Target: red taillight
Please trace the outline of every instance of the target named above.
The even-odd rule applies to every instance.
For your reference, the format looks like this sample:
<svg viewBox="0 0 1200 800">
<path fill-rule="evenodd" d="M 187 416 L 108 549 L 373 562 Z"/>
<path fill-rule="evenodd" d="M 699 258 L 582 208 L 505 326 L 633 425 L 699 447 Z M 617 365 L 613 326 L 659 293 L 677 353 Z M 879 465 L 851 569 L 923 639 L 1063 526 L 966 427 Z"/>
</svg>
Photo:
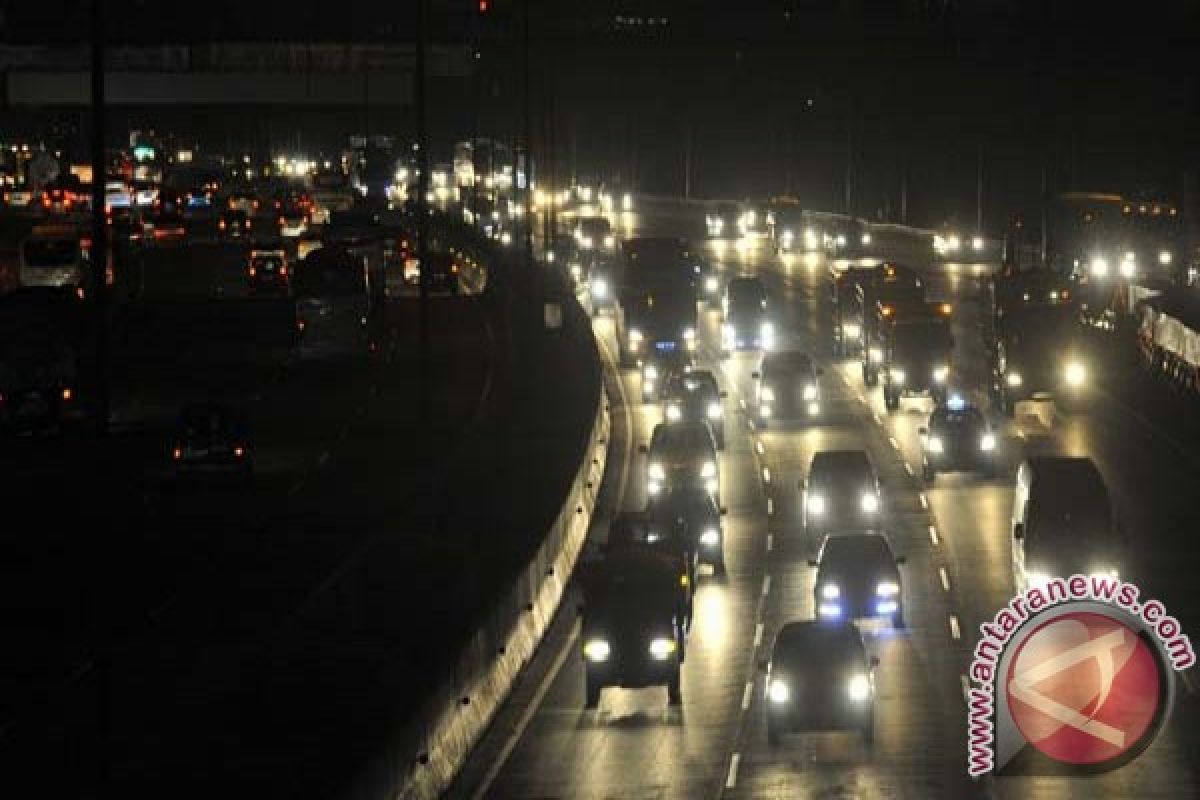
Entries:
<svg viewBox="0 0 1200 800">
<path fill-rule="evenodd" d="M 63 401 L 68 401 L 72 400 L 73 396 L 73 390 L 69 387 L 64 387 L 61 391 L 61 396 Z"/>
<path fill-rule="evenodd" d="M 284 226 L 286 224 L 285 217 L 281 216 L 279 218 L 279 224 L 280 226 Z"/>
<path fill-rule="evenodd" d="M 218 225 L 219 223 L 219 229 L 221 230 L 225 230 L 226 228 L 226 222 L 224 219 L 220 219 Z"/>
<path fill-rule="evenodd" d="M 181 447 L 175 447 L 172 452 L 172 456 L 174 460 L 181 460 L 183 453 Z"/>
<path fill-rule="evenodd" d="M 257 272 L 256 268 L 254 266 L 250 266 L 252 267 L 249 267 L 249 276 L 251 277 L 255 277 Z"/>
<path fill-rule="evenodd" d="M 235 446 L 233 451 L 236 458 L 243 458 L 245 455 L 245 448 L 240 445 Z"/>
<path fill-rule="evenodd" d="M 286 266 L 281 266 L 279 269 L 279 275 L 285 277 L 287 276 L 288 270 Z"/>
<path fill-rule="evenodd" d="M 306 322 L 303 320 L 298 320 L 296 324 L 297 324 L 297 329 L 301 332 L 305 331 L 306 326 Z"/>
</svg>

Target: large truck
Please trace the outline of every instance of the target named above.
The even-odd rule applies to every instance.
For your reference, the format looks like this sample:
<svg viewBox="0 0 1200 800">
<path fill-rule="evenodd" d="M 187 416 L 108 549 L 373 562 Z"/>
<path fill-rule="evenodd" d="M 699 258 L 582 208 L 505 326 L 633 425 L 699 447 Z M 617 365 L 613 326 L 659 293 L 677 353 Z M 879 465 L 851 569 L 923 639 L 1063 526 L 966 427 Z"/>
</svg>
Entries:
<svg viewBox="0 0 1200 800">
<path fill-rule="evenodd" d="M 1153 373 L 1182 390 L 1200 395 L 1200 299 L 1192 290 L 1172 289 L 1143 299 L 1138 304 L 1138 344 L 1144 366 Z"/>
<path fill-rule="evenodd" d="M 882 358 L 877 372 L 881 376 L 885 407 L 890 411 L 897 410 L 901 397 L 917 394 L 929 394 L 939 406 L 946 400 L 954 343 L 950 325 L 950 305 L 937 303 L 924 303 L 905 306 L 880 306 L 881 320 L 878 330 Z"/>
<path fill-rule="evenodd" d="M 15 433 L 62 432 L 68 428 L 81 428 L 93 421 L 93 410 L 83 386 L 90 362 L 92 337 L 87 336 L 88 308 L 71 287 L 31 287 L 16 289 L 0 298 L 0 429 Z"/>
<path fill-rule="evenodd" d="M 643 365 L 657 358 L 675 360 L 682 356 L 689 358 L 696 346 L 697 313 L 694 274 L 687 261 L 687 250 L 676 239 L 674 244 L 649 244 L 647 240 L 633 240 L 625 245 L 625 258 L 617 284 L 616 331 L 621 362 L 626 366 Z"/>
<path fill-rule="evenodd" d="M 857 283 L 854 290 L 854 303 L 861 326 L 861 359 L 864 384 L 871 388 L 878 384 L 879 372 L 884 362 L 885 350 L 882 338 L 890 315 L 898 308 L 904 306 L 923 306 L 925 302 L 925 291 L 923 283 L 910 269 L 889 263 L 884 263 L 875 268 L 875 274 L 868 279 Z"/>
<path fill-rule="evenodd" d="M 1090 379 L 1088 351 L 1077 316 L 1066 306 L 1038 305 L 1010 315 L 1006 324 L 996 329 L 987 342 L 991 376 L 990 391 L 994 403 L 1008 416 L 1014 416 L 1016 403 L 1027 400 L 1052 400 L 1062 407 L 1075 407 L 1086 398 Z"/>
</svg>

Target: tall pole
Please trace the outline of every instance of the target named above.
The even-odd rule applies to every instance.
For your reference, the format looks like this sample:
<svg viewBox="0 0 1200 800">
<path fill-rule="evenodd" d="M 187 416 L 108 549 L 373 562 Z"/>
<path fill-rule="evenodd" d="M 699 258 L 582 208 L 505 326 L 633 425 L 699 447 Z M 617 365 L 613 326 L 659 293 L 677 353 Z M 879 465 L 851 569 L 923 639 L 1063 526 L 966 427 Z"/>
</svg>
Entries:
<svg viewBox="0 0 1200 800">
<path fill-rule="evenodd" d="M 981 235 L 983 228 L 983 201 L 984 169 L 982 143 L 979 142 L 977 152 L 976 199 L 976 214 L 975 235 Z"/>
<path fill-rule="evenodd" d="M 847 123 L 847 132 L 845 162 L 844 195 L 844 214 L 852 215 L 854 168 L 854 104 L 851 98 Z"/>
<path fill-rule="evenodd" d="M 416 87 L 414 93 L 418 155 L 417 162 L 418 170 L 416 211 L 417 215 L 417 244 L 419 300 L 420 404 L 420 418 L 424 423 L 429 420 L 431 402 L 430 303 L 428 258 L 429 214 L 427 199 L 429 188 L 429 151 L 426 124 L 426 39 L 425 0 L 416 0 L 416 24 L 417 40 L 415 72 Z"/>
<path fill-rule="evenodd" d="M 531 187 L 533 177 L 532 158 L 530 70 L 530 27 L 531 17 L 529 0 L 523 0 L 523 66 L 524 78 L 523 119 L 525 154 L 525 178 L 523 194 L 523 203 L 526 210 L 525 219 L 524 242 L 526 262 L 531 265 L 533 261 L 533 229 L 531 209 L 532 192 Z"/>
</svg>

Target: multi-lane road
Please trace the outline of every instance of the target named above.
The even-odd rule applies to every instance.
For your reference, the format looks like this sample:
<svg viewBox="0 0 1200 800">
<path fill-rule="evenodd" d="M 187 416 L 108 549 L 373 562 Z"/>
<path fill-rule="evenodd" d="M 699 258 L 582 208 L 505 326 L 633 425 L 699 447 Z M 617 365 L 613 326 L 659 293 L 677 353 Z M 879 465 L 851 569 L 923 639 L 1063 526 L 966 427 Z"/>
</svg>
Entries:
<svg viewBox="0 0 1200 800">
<path fill-rule="evenodd" d="M 1197 476 L 1197 441 L 1171 424 L 1172 402 L 1133 371 L 1115 344 L 1102 348 L 1092 405 L 1077 413 L 1059 413 L 1049 404 L 1024 405 L 1012 421 L 997 415 L 1002 468 L 995 479 L 953 473 L 926 486 L 920 478 L 919 429 L 929 412 L 928 401 L 904 400 L 899 412 L 887 413 L 879 389 L 866 389 L 856 362 L 831 358 L 827 264 L 818 256 L 779 257 L 761 245 L 713 251 L 724 276 L 745 272 L 761 275 L 773 293 L 782 347 L 806 349 L 824 365 L 822 418 L 810 425 L 757 430 L 746 421 L 745 405 L 757 356 L 744 354 L 718 359 L 719 312 L 702 310 L 700 363 L 713 369 L 727 390 L 727 447 L 721 456 L 728 576 L 701 576 L 679 708 L 668 708 L 663 690 L 606 690 L 597 712 L 583 709 L 583 674 L 574 604 L 566 603 L 534 663 L 463 772 L 451 796 L 508 798 L 1077 797 L 1195 797 L 1200 791 L 1196 697 L 1185 679 L 1178 706 L 1163 735 L 1138 760 L 1116 772 L 1088 778 L 1011 777 L 973 781 L 966 776 L 966 666 L 979 629 L 1011 596 L 1009 529 L 1014 469 L 1026 453 L 1060 453 L 1093 457 L 1110 486 L 1132 555 L 1124 574 L 1167 603 L 1187 626 L 1200 609 L 1189 587 L 1194 556 L 1191 535 L 1200 519 L 1197 505 L 1178 495 L 1181 471 Z M 757 667 L 782 623 L 813 616 L 814 541 L 802 531 L 797 488 L 815 451 L 840 448 L 865 449 L 878 467 L 885 490 L 886 529 L 908 561 L 902 570 L 908 629 L 864 626 L 869 650 L 878 657 L 875 746 L 867 751 L 854 734 L 822 733 L 792 737 L 776 750 L 765 743 L 763 678 Z M 986 409 L 982 331 L 984 265 L 933 265 L 921 247 L 897 239 L 897 252 L 927 275 L 930 295 L 954 303 L 955 350 L 952 386 Z M 609 369 L 616 449 L 606 481 L 607 512 L 644 506 L 644 464 L 635 451 L 661 417 L 659 406 L 640 404 L 636 373 Z M 640 231 L 696 236 L 696 211 L 676 210 L 640 220 Z M 614 346 L 610 320 L 597 319 L 596 332 L 610 354 Z M 601 513 L 592 539 L 606 536 Z"/>
</svg>

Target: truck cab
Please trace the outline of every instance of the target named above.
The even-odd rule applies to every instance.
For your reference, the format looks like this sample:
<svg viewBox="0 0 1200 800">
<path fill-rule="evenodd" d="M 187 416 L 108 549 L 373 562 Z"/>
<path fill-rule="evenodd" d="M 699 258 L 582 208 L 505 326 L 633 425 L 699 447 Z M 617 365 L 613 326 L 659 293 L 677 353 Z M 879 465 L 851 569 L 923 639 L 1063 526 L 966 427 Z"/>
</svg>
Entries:
<svg viewBox="0 0 1200 800">
<path fill-rule="evenodd" d="M 890 411 L 897 410 L 901 397 L 928 394 L 938 406 L 945 403 L 954 343 L 949 320 L 951 308 L 948 304 L 922 304 L 918 306 L 881 306 L 880 313 L 884 319 L 880 327 L 883 358 L 878 373 L 882 375 L 885 406 Z"/>
<path fill-rule="evenodd" d="M 1050 399 L 1066 407 L 1075 407 L 1086 399 L 1089 381 L 1089 361 L 1076 317 L 1073 313 L 1056 307 L 1039 307 L 1008 314 L 1004 325 L 994 333 L 988 352 L 991 373 L 990 390 L 993 401 L 1006 416 L 1014 416 L 1017 402 Z"/>
</svg>

